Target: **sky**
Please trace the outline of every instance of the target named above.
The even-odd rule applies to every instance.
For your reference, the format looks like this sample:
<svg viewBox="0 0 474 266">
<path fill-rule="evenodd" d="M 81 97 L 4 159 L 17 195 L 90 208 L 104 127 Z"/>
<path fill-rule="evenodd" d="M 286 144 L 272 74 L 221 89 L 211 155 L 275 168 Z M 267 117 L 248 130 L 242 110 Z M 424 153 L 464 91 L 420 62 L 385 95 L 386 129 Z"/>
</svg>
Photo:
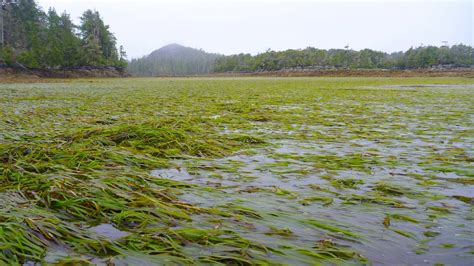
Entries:
<svg viewBox="0 0 474 266">
<path fill-rule="evenodd" d="M 472 0 L 423 0 L 378 1 L 372 0 L 359 1 L 355 0 L 336 1 L 314 0 L 285 1 L 257 0 L 222 0 L 218 1 L 200 0 L 161 0 L 37 0 L 38 4 L 45 10 L 53 6 L 58 12 L 67 11 L 77 24 L 80 16 L 86 9 L 94 9 L 100 12 L 105 22 L 118 39 L 118 44 L 124 46 L 129 59 L 143 56 L 167 44 L 175 43 L 212 52 L 224 54 L 248 53 L 255 54 L 271 49 L 275 50 L 298 49 L 310 46 L 324 49 L 349 47 L 356 50 L 367 48 L 388 52 L 400 51 L 421 45 L 442 45 L 445 41 L 450 45 L 461 43 L 474 46 L 474 39 L 473 17 L 474 9 Z"/>
</svg>

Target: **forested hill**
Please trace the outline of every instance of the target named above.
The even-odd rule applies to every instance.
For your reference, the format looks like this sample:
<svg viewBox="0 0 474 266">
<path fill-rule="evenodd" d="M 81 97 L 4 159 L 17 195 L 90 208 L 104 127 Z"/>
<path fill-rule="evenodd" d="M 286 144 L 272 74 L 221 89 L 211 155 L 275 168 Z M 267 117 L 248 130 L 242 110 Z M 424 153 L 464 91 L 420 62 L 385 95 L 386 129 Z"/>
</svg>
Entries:
<svg viewBox="0 0 474 266">
<path fill-rule="evenodd" d="M 53 69 L 81 67 L 111 67 L 124 68 L 127 64 L 125 52 L 122 46 L 117 50 L 117 40 L 97 11 L 86 10 L 80 18 L 80 25 L 74 25 L 68 13 L 58 14 L 52 7 L 46 12 L 32 0 L 2 0 L 0 11 L 0 66 L 17 66 L 40 69 Z"/>
<path fill-rule="evenodd" d="M 159 49 L 144 57 L 131 60 L 128 65 L 127 69 L 130 74 L 137 76 L 179 76 L 186 75 L 207 74 L 212 72 L 215 61 L 221 56 L 217 54 L 208 53 L 202 50 L 191 48 L 176 44 L 170 44 Z"/>
</svg>

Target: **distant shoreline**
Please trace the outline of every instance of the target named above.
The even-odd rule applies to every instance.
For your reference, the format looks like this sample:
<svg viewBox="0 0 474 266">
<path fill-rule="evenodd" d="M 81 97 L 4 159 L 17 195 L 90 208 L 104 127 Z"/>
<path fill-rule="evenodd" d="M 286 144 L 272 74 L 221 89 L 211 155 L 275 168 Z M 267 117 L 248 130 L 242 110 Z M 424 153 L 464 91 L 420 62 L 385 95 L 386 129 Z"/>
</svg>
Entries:
<svg viewBox="0 0 474 266">
<path fill-rule="evenodd" d="M 129 77 L 142 78 L 163 77 L 161 78 L 184 77 L 285 77 L 455 77 L 474 78 L 474 68 L 434 69 L 421 69 L 399 70 L 377 69 L 346 69 L 292 70 L 267 71 L 251 72 L 235 72 L 215 73 L 195 75 L 171 75 L 149 76 L 132 76 L 121 70 L 113 67 L 81 67 L 55 70 L 31 69 L 27 69 L 4 67 L 0 67 L 0 83 L 14 82 L 19 81 L 34 82 L 35 80 L 54 79 L 96 78 L 124 78 Z"/>
<path fill-rule="evenodd" d="M 236 72 L 216 73 L 208 75 L 209 76 L 225 77 L 226 76 L 248 76 L 263 77 L 267 76 L 284 77 L 316 77 L 320 76 L 335 77 L 463 77 L 474 78 L 474 68 L 468 68 L 438 69 L 427 68 L 425 69 L 406 69 L 402 70 L 384 69 L 331 69 L 309 70 L 301 69 L 303 70 L 286 70 L 270 71 L 248 72 Z"/>
<path fill-rule="evenodd" d="M 0 80 L 8 78 L 39 78 L 106 78 L 114 78 L 125 77 L 129 76 L 127 73 L 120 69 L 115 67 L 75 67 L 56 69 L 34 69 L 15 67 L 0 67 Z"/>
</svg>

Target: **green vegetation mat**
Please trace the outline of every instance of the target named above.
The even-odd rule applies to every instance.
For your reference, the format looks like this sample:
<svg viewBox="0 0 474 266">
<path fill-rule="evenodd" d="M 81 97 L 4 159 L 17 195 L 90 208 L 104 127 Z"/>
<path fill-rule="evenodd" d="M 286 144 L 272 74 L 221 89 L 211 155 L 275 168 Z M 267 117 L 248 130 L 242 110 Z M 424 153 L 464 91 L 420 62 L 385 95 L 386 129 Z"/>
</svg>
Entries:
<svg viewBox="0 0 474 266">
<path fill-rule="evenodd" d="M 434 264 L 469 265 L 474 259 L 473 191 L 474 179 L 474 88 L 472 79 L 444 78 L 296 78 L 184 79 L 117 79 L 83 80 L 35 84 L 0 84 L 0 264 L 108 265 L 205 264 L 247 265 Z"/>
</svg>

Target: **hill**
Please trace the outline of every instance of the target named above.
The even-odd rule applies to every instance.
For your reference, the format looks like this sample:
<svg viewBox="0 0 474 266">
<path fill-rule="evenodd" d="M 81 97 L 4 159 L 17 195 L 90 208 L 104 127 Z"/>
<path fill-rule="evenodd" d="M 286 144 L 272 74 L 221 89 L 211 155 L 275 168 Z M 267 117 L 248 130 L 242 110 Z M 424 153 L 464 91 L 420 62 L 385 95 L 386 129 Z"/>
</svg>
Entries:
<svg viewBox="0 0 474 266">
<path fill-rule="evenodd" d="M 221 57 L 221 55 L 206 52 L 202 50 L 183 46 L 178 44 L 170 44 L 152 52 L 151 54 L 140 58 L 131 60 L 127 69 L 129 73 L 135 76 L 177 76 L 201 74 L 207 74 L 212 72 L 214 64 L 217 58 Z"/>
</svg>

